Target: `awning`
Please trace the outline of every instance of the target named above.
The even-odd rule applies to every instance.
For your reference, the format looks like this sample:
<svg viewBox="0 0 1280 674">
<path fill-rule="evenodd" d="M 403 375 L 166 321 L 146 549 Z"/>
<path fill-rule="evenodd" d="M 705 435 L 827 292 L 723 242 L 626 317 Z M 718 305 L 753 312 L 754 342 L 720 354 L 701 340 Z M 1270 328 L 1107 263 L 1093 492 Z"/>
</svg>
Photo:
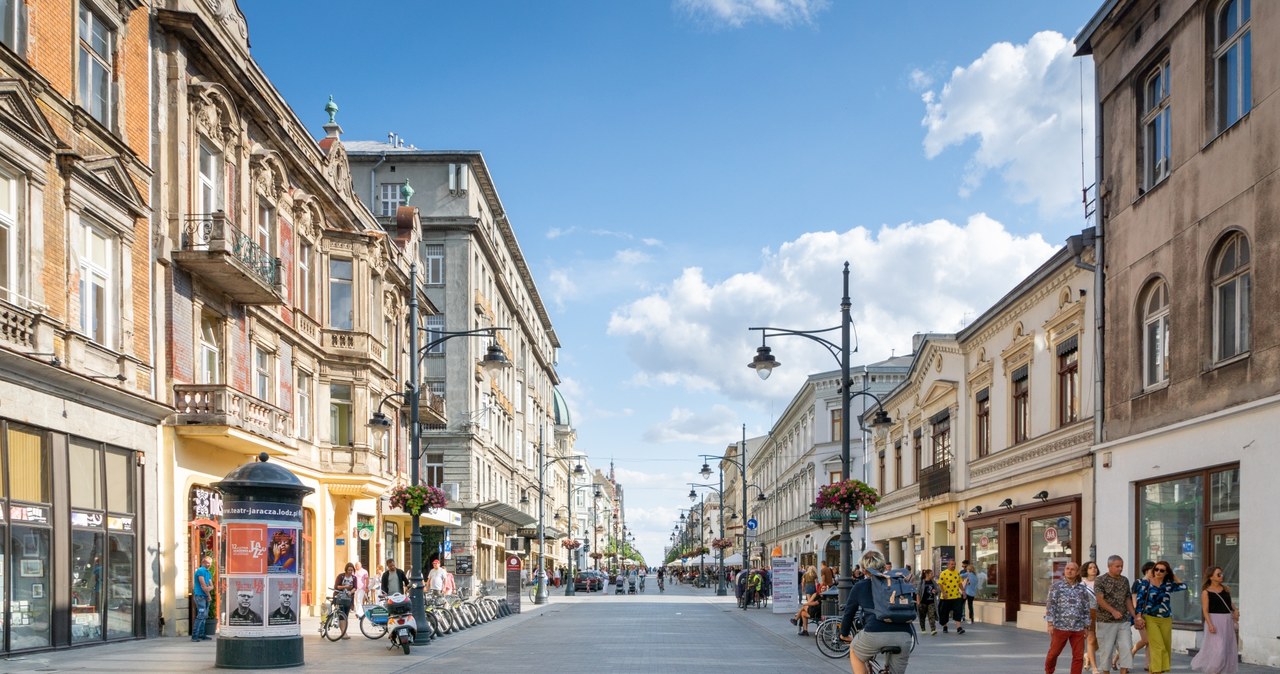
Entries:
<svg viewBox="0 0 1280 674">
<path fill-rule="evenodd" d="M 420 526 L 437 526 L 449 528 L 461 527 L 461 514 L 448 509 L 441 508 L 434 511 L 420 513 Z M 382 516 L 384 521 L 404 522 L 405 526 L 410 526 L 411 515 L 395 510 L 384 510 Z"/>
<path fill-rule="evenodd" d="M 479 504 L 471 509 L 477 516 L 486 516 L 489 520 L 497 519 L 496 525 L 504 523 L 516 528 L 525 527 L 537 521 L 534 517 L 517 508 L 497 500 L 493 500 Z M 468 510 L 459 508 L 463 511 Z"/>
<path fill-rule="evenodd" d="M 727 556 L 724 561 L 724 566 L 739 566 L 743 564 L 743 558 L 741 553 L 734 553 L 734 554 Z"/>
</svg>

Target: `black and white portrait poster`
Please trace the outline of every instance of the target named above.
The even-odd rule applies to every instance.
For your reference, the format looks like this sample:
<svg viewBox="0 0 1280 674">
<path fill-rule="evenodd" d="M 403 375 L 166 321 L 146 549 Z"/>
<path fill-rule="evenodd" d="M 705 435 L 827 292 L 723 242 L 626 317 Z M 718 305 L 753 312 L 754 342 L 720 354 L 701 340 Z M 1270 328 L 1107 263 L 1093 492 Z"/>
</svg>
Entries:
<svg viewBox="0 0 1280 674">
<path fill-rule="evenodd" d="M 231 627 L 263 627 L 265 583 L 262 577 L 235 577 L 227 579 L 228 594 L 225 598 L 227 606 L 227 625 Z"/>
<path fill-rule="evenodd" d="M 267 602 L 270 610 L 267 619 L 268 626 L 289 626 L 298 624 L 298 587 L 299 583 L 297 578 L 269 578 Z"/>
</svg>

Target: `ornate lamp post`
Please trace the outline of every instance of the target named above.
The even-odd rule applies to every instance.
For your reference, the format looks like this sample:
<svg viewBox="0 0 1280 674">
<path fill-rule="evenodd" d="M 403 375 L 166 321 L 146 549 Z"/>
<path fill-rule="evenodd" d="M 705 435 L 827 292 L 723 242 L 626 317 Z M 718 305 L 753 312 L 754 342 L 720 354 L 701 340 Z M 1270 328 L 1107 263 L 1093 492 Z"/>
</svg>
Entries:
<svg viewBox="0 0 1280 674">
<path fill-rule="evenodd" d="M 875 399 L 879 407 L 873 420 L 873 426 L 888 426 L 891 421 L 876 396 L 866 391 L 850 392 L 851 355 L 857 352 L 857 345 L 851 343 L 852 320 L 850 315 L 851 303 L 849 295 L 849 265 L 846 261 L 843 272 L 843 296 L 841 304 L 841 324 L 831 328 L 805 331 L 772 327 L 752 327 L 748 329 L 761 331 L 762 343 L 748 367 L 756 370 L 761 379 L 767 379 L 772 370 L 782 364 L 772 355 L 767 339 L 772 336 L 797 336 L 806 338 L 823 346 L 838 362 L 841 372 L 841 420 L 841 480 L 849 480 L 850 464 L 850 412 L 852 398 L 860 394 Z M 841 513 L 840 564 L 838 583 L 839 605 L 844 606 L 852 585 L 850 513 Z M 842 340 L 838 344 L 818 336 L 839 330 Z M 859 519 L 865 523 L 865 511 L 860 511 Z"/>
<path fill-rule="evenodd" d="M 735 459 L 726 455 L 700 455 L 705 460 L 699 473 L 704 479 L 709 479 L 712 473 L 711 468 L 707 462 L 710 458 L 729 462 L 740 470 L 742 489 L 741 499 L 742 517 L 747 517 L 747 499 L 748 486 L 746 466 L 746 424 L 742 425 L 742 439 L 739 459 Z M 720 496 L 720 528 L 722 537 L 725 531 L 724 520 L 724 508 L 723 495 L 724 483 L 723 464 L 719 468 L 719 486 L 717 490 Z M 728 595 L 724 575 L 724 564 L 723 549 L 719 549 L 719 562 L 721 566 L 721 575 L 717 588 L 717 596 L 723 596 Z M 743 540 L 744 568 L 746 565 L 746 530 L 744 526 Z M 757 501 L 766 501 L 767 497 L 762 489 Z M 709 485 L 703 485 L 708 488 L 714 488 Z"/>
<path fill-rule="evenodd" d="M 572 460 L 579 461 L 572 471 L 568 483 L 572 486 L 573 476 L 581 476 L 586 472 L 580 462 L 588 457 L 582 454 L 570 455 L 548 460 L 545 455 L 545 446 L 540 440 L 539 499 L 539 523 L 538 532 L 539 540 L 540 572 L 537 579 L 537 588 L 534 600 L 534 604 L 544 604 L 547 600 L 546 578 L 545 531 L 544 523 L 545 499 L 545 475 L 547 468 L 557 463 Z M 526 506 L 528 502 L 527 496 L 522 493 L 521 504 Z"/>
<path fill-rule="evenodd" d="M 481 362 L 482 367 L 491 372 L 511 365 L 495 338 L 498 330 L 510 329 L 503 326 L 451 332 L 428 330 L 419 326 L 419 311 L 416 266 L 416 261 L 410 265 L 407 329 L 410 334 L 410 370 L 404 393 L 392 393 L 381 400 L 367 425 L 372 430 L 385 432 L 391 425 L 390 419 L 381 412 L 381 406 L 393 398 L 401 398 L 410 407 L 410 483 L 416 486 L 420 483 L 421 438 L 422 432 L 420 420 L 421 379 L 420 372 L 421 359 L 432 349 L 453 338 L 484 336 L 492 340 Z M 410 540 L 411 553 L 410 592 L 413 614 L 418 625 L 426 624 L 423 591 L 420 512 L 411 513 L 413 523 Z M 438 336 L 419 348 L 419 331 Z M 414 643 L 421 644 L 429 641 L 425 629 L 417 632 Z"/>
</svg>

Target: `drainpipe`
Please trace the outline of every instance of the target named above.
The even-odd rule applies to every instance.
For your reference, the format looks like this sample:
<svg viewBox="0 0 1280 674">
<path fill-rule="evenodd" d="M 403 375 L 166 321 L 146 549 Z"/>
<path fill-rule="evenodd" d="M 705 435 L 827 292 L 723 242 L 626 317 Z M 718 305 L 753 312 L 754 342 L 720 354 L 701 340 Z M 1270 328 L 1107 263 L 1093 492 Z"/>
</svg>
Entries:
<svg viewBox="0 0 1280 674">
<path fill-rule="evenodd" d="M 1094 316 L 1095 321 L 1094 348 L 1095 369 L 1094 398 L 1094 446 L 1100 445 L 1104 440 L 1104 409 L 1105 347 L 1104 343 L 1105 325 L 1105 258 L 1104 253 L 1105 239 L 1104 230 L 1105 226 L 1103 184 L 1103 145 L 1101 92 L 1095 67 L 1095 175 L 1096 199 L 1094 219 L 1095 227 Z M 1093 464 L 1093 479 L 1094 505 L 1091 520 L 1092 542 L 1090 558 L 1096 559 L 1097 539 L 1097 520 L 1098 462 L 1095 454 Z"/>
<path fill-rule="evenodd" d="M 369 208 L 370 212 L 376 213 L 377 204 L 376 183 L 376 169 L 386 161 L 386 151 L 382 152 L 379 161 L 372 166 L 370 174 L 370 193 Z"/>
</svg>

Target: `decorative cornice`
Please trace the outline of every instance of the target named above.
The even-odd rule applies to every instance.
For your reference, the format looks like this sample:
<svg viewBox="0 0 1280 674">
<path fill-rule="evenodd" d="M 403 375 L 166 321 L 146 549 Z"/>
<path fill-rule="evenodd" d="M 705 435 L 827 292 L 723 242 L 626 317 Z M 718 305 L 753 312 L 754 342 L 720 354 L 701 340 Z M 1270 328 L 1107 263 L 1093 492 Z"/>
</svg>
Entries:
<svg viewBox="0 0 1280 674">
<path fill-rule="evenodd" d="M 1089 429 L 1073 435 L 1068 436 L 1037 446 L 1030 446 L 1025 449 L 993 454 L 989 463 L 975 466 L 970 469 L 970 476 L 976 478 L 1000 471 L 1010 467 L 1052 454 L 1079 445 L 1087 448 L 1093 437 L 1093 430 Z M 1009 456 L 1001 458 L 1006 452 Z"/>
</svg>

